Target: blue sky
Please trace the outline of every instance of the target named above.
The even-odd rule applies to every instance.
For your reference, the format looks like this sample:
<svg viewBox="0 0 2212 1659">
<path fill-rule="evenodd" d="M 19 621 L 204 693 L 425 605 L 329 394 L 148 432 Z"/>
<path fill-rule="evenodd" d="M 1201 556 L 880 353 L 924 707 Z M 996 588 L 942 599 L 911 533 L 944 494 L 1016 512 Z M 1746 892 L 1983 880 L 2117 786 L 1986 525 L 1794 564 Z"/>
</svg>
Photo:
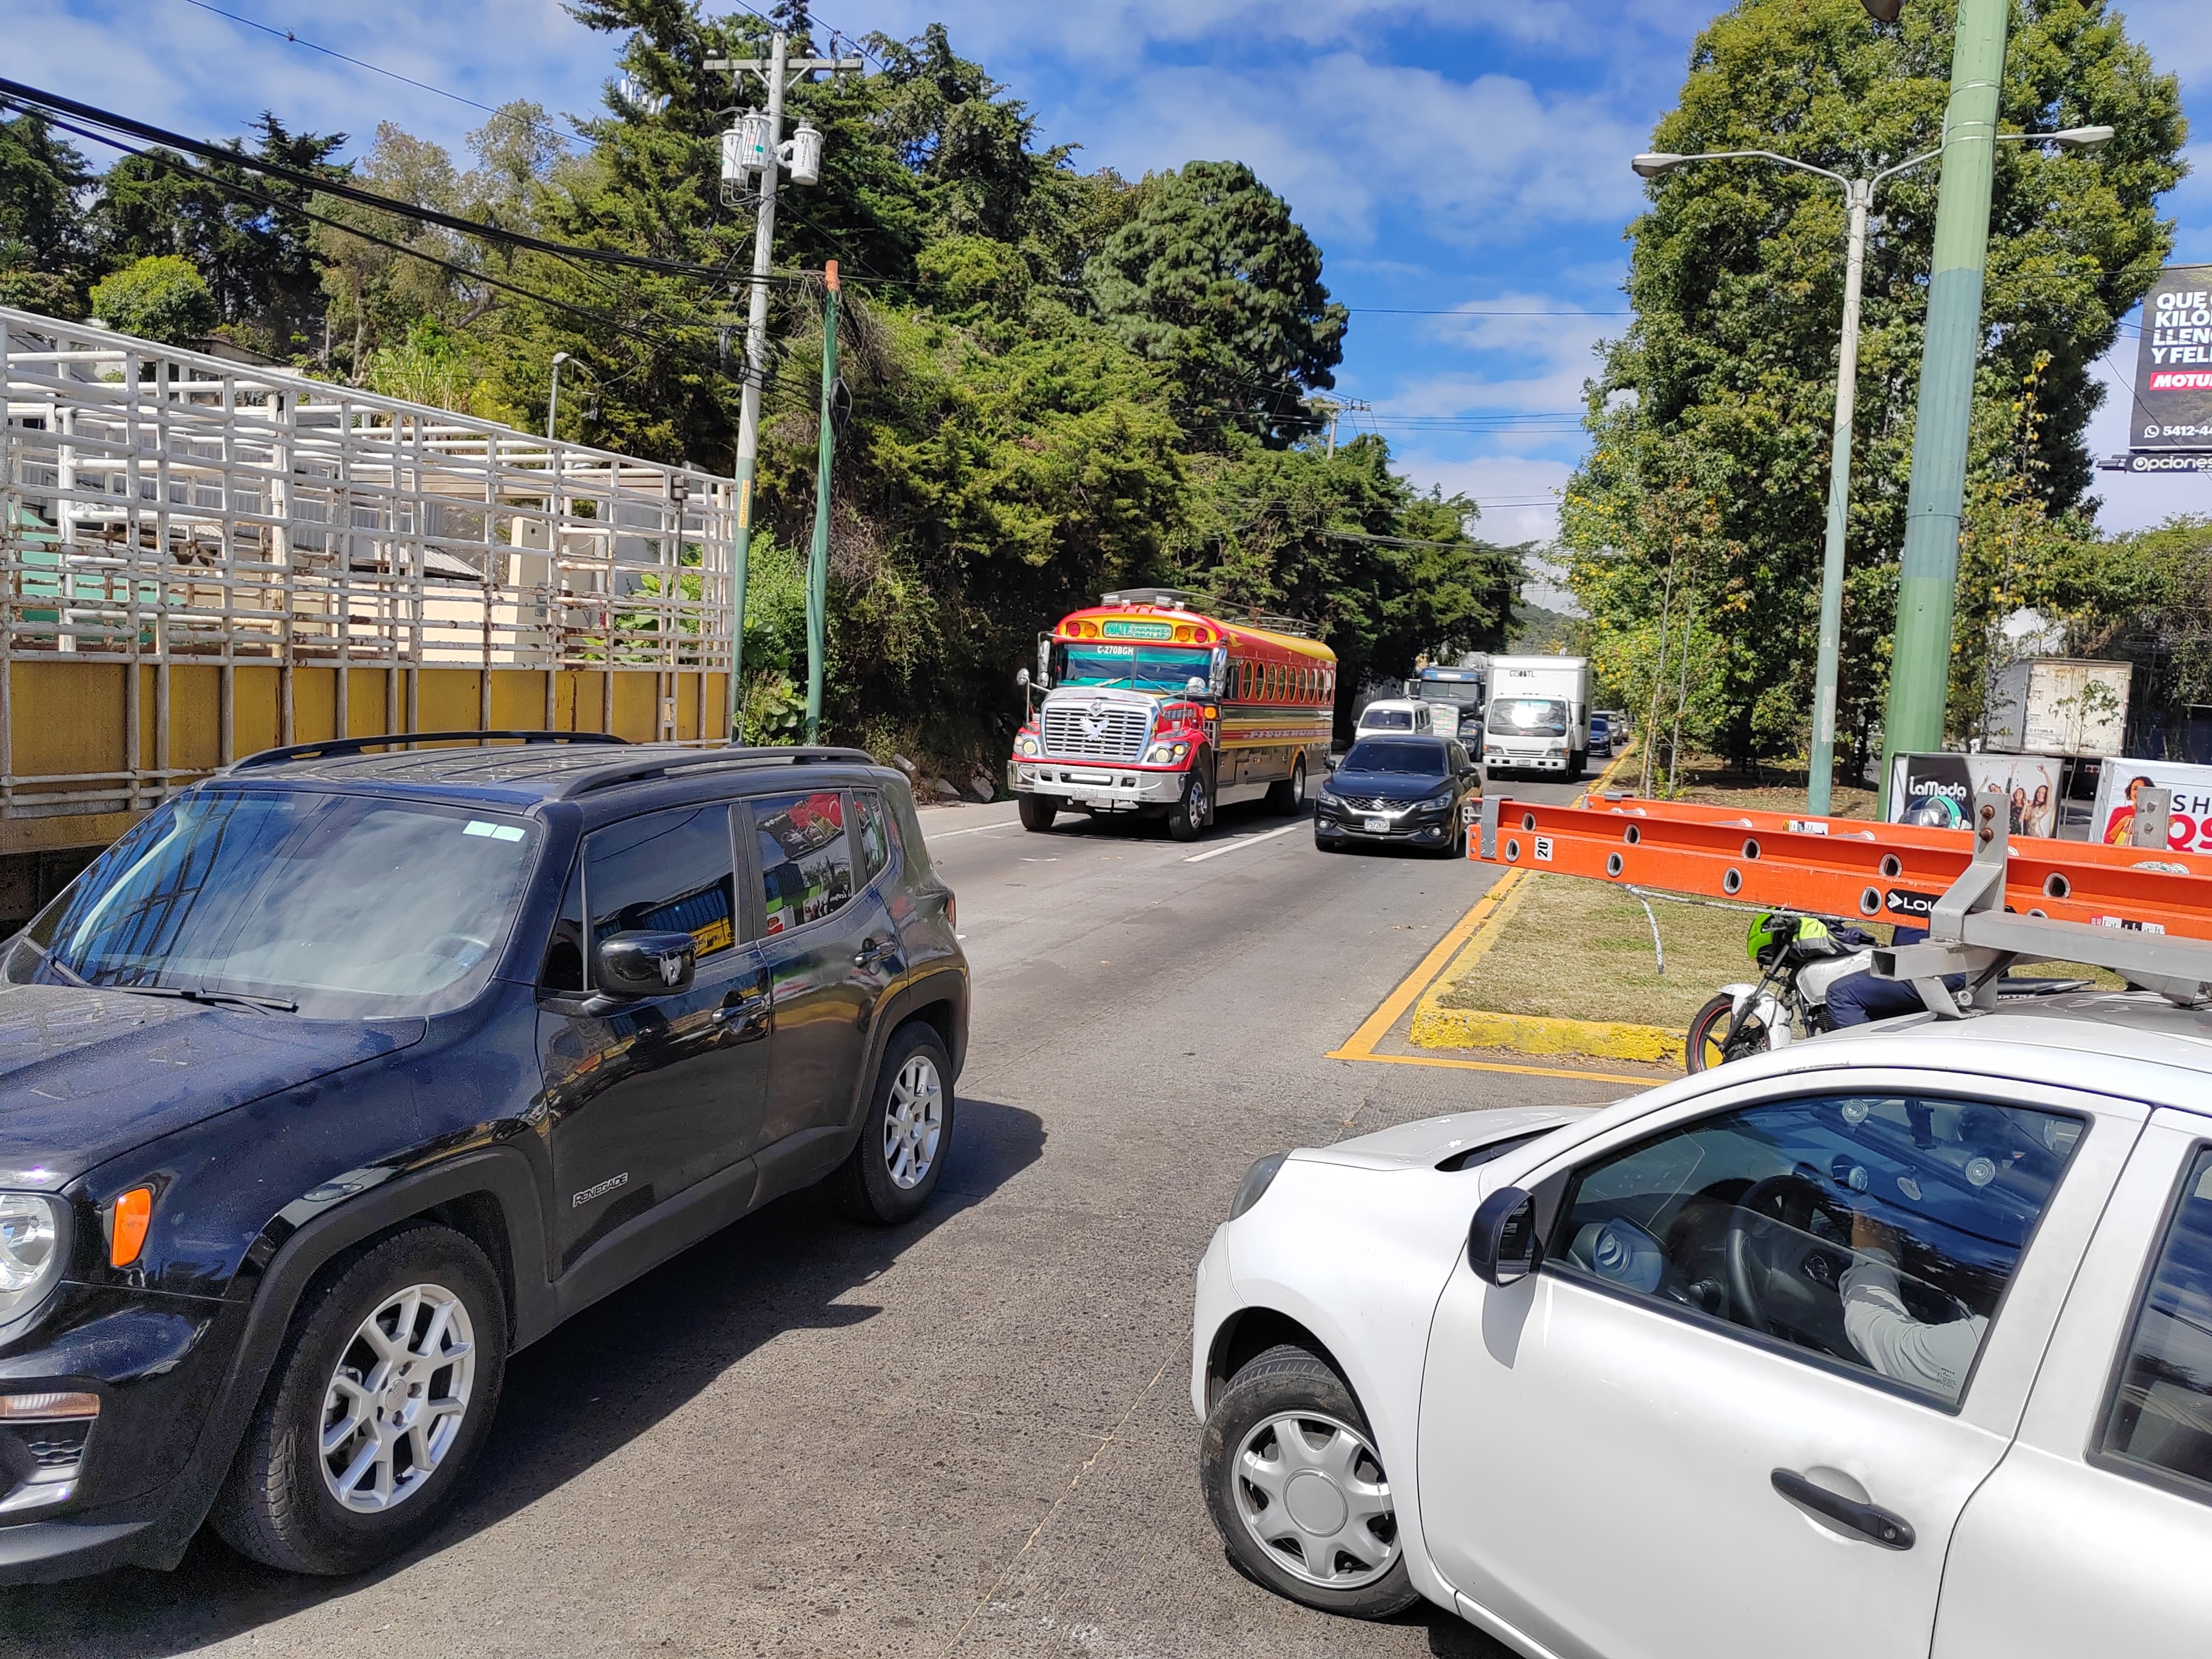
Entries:
<svg viewBox="0 0 2212 1659">
<path fill-rule="evenodd" d="M 1622 325 L 1623 225 L 1639 209 L 1641 188 L 1626 167 L 1679 88 L 1692 36 L 1716 8 L 1697 0 L 817 0 L 817 26 L 908 36 L 932 20 L 1034 107 L 1046 141 L 1081 143 L 1080 162 L 1137 174 L 1199 157 L 1244 159 L 1285 198 L 1325 251 L 1328 286 L 1356 312 L 1337 391 L 1374 409 L 1347 418 L 1388 434 L 1407 472 L 1481 501 L 1487 534 L 1514 542 L 1551 533 L 1554 496 L 1581 448 L 1573 420 L 1594 343 Z M 265 106 L 295 126 L 368 136 L 384 118 L 458 149 L 481 112 L 246 26 L 187 0 L 7 0 L 10 76 L 206 137 L 233 134 Z M 614 44 L 577 26 L 553 0 L 382 0 L 374 7 L 315 6 L 306 0 L 208 0 L 210 5 L 488 105 L 526 95 L 560 112 L 595 110 Z M 2194 174 L 2163 206 L 2181 225 L 2178 258 L 2212 263 L 2212 2 L 2137 0 L 2122 9 L 2162 68 L 2179 73 L 2195 130 Z M 2105 477 L 2103 523 L 2117 530 L 2212 506 L 2212 479 Z M 2125 447 L 2124 392 L 2092 431 L 2100 454 Z M 2122 389 L 2133 363 L 2126 334 L 2107 380 Z"/>
</svg>

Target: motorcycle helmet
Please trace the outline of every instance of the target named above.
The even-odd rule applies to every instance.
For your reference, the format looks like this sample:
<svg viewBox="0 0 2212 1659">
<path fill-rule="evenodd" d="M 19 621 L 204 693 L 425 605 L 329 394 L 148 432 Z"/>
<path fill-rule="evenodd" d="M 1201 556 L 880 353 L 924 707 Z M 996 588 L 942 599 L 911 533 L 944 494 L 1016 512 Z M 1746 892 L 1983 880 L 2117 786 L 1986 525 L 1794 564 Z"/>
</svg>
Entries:
<svg viewBox="0 0 2212 1659">
<path fill-rule="evenodd" d="M 1790 913 L 1768 913 L 1759 915 L 1751 925 L 1747 943 L 1747 953 L 1753 963 L 1764 966 L 1771 963 L 1775 957 L 1797 934 L 1802 919 Z"/>
</svg>

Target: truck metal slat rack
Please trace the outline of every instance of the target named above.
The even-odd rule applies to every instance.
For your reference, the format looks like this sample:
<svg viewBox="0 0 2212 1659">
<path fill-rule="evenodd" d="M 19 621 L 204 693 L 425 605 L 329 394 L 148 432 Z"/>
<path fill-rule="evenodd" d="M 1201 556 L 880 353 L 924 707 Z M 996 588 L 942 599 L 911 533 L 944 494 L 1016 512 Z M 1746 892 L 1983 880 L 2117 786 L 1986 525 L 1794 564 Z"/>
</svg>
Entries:
<svg viewBox="0 0 2212 1659">
<path fill-rule="evenodd" d="M 1607 794 L 1584 806 L 1555 805 L 1486 795 L 1471 859 L 1777 909 L 1927 927 L 1928 941 L 1875 952 L 1876 974 L 1911 982 L 1938 1016 L 1957 1017 L 1962 1011 L 1942 983 L 1944 975 L 1966 973 L 1974 1008 L 1994 1007 L 1997 977 L 2013 960 L 2065 960 L 2104 967 L 2184 1004 L 2212 1000 L 2212 859 L 2009 835 L 2006 811 L 1992 795 L 1976 803 L 1972 830 L 1950 830 L 1746 811 Z"/>
</svg>

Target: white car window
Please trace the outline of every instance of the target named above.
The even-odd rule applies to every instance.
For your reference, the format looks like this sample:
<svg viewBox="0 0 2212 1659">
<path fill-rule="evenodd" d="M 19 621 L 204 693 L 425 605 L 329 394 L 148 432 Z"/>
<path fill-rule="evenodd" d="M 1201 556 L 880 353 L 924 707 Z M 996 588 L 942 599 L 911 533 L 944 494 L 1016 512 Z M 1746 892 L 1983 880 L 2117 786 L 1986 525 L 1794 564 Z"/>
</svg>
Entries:
<svg viewBox="0 0 2212 1659">
<path fill-rule="evenodd" d="M 2197 1153 L 2182 1185 L 2162 1247 L 2146 1286 L 2107 1412 L 2100 1462 L 2173 1486 L 2202 1501 L 2212 1501 L 2212 1149 Z"/>
<path fill-rule="evenodd" d="M 1938 1097 L 1821 1095 L 1763 1103 L 1670 1129 L 1575 1172 L 1547 1257 L 1555 1269 L 1784 1344 L 1790 1349 L 1955 1403 L 1962 1394 L 1991 1319 L 2081 1133 L 2081 1120 L 2059 1113 Z"/>
</svg>

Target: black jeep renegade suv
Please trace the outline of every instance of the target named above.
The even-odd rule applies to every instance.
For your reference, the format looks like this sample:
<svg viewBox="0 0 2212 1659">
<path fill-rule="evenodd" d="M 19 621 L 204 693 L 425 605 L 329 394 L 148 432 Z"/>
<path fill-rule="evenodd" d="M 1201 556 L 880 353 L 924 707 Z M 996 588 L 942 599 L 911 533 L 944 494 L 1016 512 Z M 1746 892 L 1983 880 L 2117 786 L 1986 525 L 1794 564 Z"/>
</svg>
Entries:
<svg viewBox="0 0 2212 1659">
<path fill-rule="evenodd" d="M 356 1571 L 420 1537 L 449 1504 L 495 1412 L 507 1356 L 587 1304 L 776 1195 L 828 1177 L 856 1216 L 894 1224 L 928 1201 L 950 1147 L 969 990 L 949 890 L 933 875 L 905 780 L 854 750 L 696 749 L 511 732 L 428 749 L 382 738 L 270 751 L 189 789 L 137 825 L 0 952 L 0 1583 L 67 1577 L 119 1563 L 173 1566 L 204 1518 L 245 1554 L 301 1572 Z"/>
</svg>

